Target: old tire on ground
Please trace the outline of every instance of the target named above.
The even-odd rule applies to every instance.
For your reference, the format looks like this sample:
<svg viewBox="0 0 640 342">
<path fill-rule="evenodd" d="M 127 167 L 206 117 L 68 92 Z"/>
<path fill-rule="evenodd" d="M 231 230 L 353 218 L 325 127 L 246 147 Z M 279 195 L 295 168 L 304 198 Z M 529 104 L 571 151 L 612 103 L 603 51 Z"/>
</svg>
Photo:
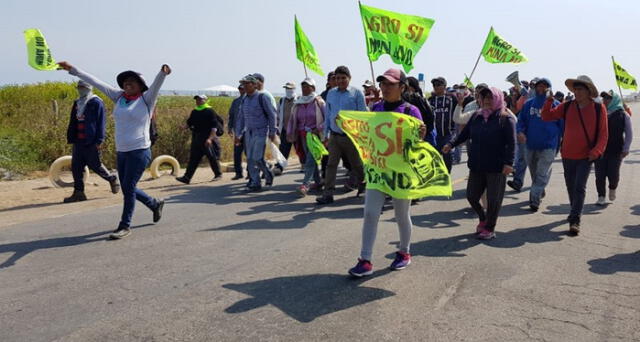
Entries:
<svg viewBox="0 0 640 342">
<path fill-rule="evenodd" d="M 152 178 L 156 179 L 162 176 L 159 169 L 161 165 L 166 164 L 170 164 L 172 168 L 171 175 L 178 176 L 180 172 L 180 166 L 178 161 L 173 157 L 169 155 L 162 155 L 155 158 L 152 162 L 150 167 L 150 171 Z"/>
<path fill-rule="evenodd" d="M 65 181 L 60 178 L 60 174 L 65 170 L 71 170 L 72 157 L 67 155 L 68 156 L 63 156 L 57 159 L 51 164 L 48 175 L 50 180 L 54 186 L 60 188 L 69 187 L 73 187 L 73 181 L 69 182 Z M 83 180 L 86 184 L 88 179 L 89 173 L 89 169 L 85 165 L 85 171 L 83 175 Z"/>
</svg>

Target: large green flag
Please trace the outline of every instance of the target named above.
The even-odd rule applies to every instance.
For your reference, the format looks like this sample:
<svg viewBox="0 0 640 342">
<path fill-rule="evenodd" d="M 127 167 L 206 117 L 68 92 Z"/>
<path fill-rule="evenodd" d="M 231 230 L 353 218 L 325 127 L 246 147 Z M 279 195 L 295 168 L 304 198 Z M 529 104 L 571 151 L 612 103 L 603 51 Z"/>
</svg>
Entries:
<svg viewBox="0 0 640 342">
<path fill-rule="evenodd" d="M 492 63 L 509 63 L 516 64 L 529 61 L 528 60 L 525 55 L 517 48 L 505 40 L 494 31 L 492 26 L 484 44 L 482 51 L 482 55 L 487 62 Z"/>
<path fill-rule="evenodd" d="M 386 54 L 390 55 L 394 63 L 402 65 L 404 69 L 407 73 L 414 68 L 413 62 L 415 57 L 426 40 L 435 21 L 432 19 L 409 15 L 402 14 L 366 6 L 360 4 L 360 10 L 364 26 L 364 30 L 368 56 L 370 61 L 376 61 L 381 55 Z"/>
<path fill-rule="evenodd" d="M 450 177 L 441 155 L 434 147 L 419 137 L 419 127 L 424 124 L 419 120 L 405 114 L 392 112 L 370 112 L 340 111 L 337 122 L 357 148 L 364 165 L 366 185 L 368 189 L 375 189 L 383 192 L 395 198 L 404 199 L 415 199 L 430 196 L 452 196 L 452 187 Z"/>
<path fill-rule="evenodd" d="M 630 74 L 619 64 L 614 60 L 613 63 L 617 84 L 622 88 L 627 89 L 631 89 L 637 91 L 638 87 L 635 77 Z"/>
<path fill-rule="evenodd" d="M 320 66 L 319 59 L 317 54 L 313 46 L 304 32 L 301 27 L 296 17 L 294 17 L 295 25 L 295 32 L 296 54 L 297 59 L 299 60 L 306 66 L 321 76 L 325 76 Z"/>
<path fill-rule="evenodd" d="M 37 29 L 28 29 L 24 31 L 25 40 L 27 45 L 28 60 L 28 64 L 36 70 L 58 70 L 58 65 L 52 57 L 50 50 L 42 33 Z"/>
</svg>

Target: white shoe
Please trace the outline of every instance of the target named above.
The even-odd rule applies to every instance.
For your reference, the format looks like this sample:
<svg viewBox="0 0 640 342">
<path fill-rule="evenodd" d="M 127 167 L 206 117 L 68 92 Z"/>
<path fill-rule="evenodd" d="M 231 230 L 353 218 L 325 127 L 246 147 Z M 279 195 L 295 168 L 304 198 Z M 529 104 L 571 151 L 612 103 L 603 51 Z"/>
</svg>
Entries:
<svg viewBox="0 0 640 342">
<path fill-rule="evenodd" d="M 605 206 L 606 205 L 606 201 L 604 196 L 599 196 L 597 201 L 596 204 L 597 205 L 601 206 Z"/>
<path fill-rule="evenodd" d="M 609 200 L 611 201 L 615 201 L 616 199 L 616 189 L 609 189 Z"/>
</svg>

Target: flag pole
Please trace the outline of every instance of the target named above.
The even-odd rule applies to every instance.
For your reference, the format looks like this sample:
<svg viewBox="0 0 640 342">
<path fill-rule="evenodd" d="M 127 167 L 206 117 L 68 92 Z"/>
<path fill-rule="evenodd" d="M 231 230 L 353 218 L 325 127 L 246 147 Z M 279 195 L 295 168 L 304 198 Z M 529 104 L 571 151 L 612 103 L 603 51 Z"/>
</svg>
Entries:
<svg viewBox="0 0 640 342">
<path fill-rule="evenodd" d="M 369 57 L 367 52 L 367 57 L 369 60 L 370 67 L 372 79 L 372 83 L 374 83 L 374 89 L 375 87 L 375 75 L 372 62 Z M 362 15 L 361 4 L 360 0 L 359 2 L 358 0 L 358 5 L 361 16 Z M 366 39 L 366 33 L 365 35 L 365 42 L 367 46 L 367 51 L 369 51 L 368 47 L 368 43 Z M 364 31 L 366 32 L 366 27 L 364 27 L 365 24 L 363 23 Z"/>
<path fill-rule="evenodd" d="M 619 91 L 622 103 L 624 104 L 624 98 L 622 92 L 621 87 L 618 81 L 617 80 L 617 75 L 615 67 L 615 60 L 613 55 L 612 58 L 612 59 L 614 71 L 614 77 L 616 77 L 616 83 L 619 89 Z"/>
<path fill-rule="evenodd" d="M 305 76 L 305 78 L 308 78 L 308 75 L 306 65 L 303 61 L 302 63 L 304 68 Z"/>
<path fill-rule="evenodd" d="M 473 69 L 468 78 L 471 80 L 475 72 L 479 62 L 482 56 L 482 54 L 484 47 L 484 43 L 482 48 L 478 57 L 473 68 Z M 491 33 L 492 26 L 490 27 L 490 31 Z"/>
</svg>

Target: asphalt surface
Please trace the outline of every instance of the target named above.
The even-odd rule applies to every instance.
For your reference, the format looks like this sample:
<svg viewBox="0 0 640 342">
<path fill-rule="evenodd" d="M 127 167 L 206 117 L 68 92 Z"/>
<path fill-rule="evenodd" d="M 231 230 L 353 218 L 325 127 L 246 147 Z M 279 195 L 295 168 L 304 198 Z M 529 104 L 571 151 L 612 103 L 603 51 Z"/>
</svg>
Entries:
<svg viewBox="0 0 640 342">
<path fill-rule="evenodd" d="M 568 201 L 558 159 L 540 212 L 528 213 L 528 193 L 507 192 L 494 240 L 482 243 L 473 237 L 476 220 L 467 203 L 464 190 L 467 171 L 465 164 L 453 166 L 454 192 L 452 199 L 430 199 L 413 206 L 412 265 L 401 272 L 388 272 L 398 235 L 390 204 L 384 209 L 374 252 L 375 275 L 358 281 L 347 276 L 347 270 L 355 264 L 360 248 L 363 199 L 354 198 L 354 193 L 337 196 L 333 206 L 316 207 L 313 196 L 301 198 L 294 191 L 303 175 L 292 169 L 277 179 L 272 190 L 250 195 L 242 191 L 243 182 L 208 183 L 185 186 L 185 193 L 168 198 L 163 220 L 153 225 L 151 212 L 138 203 L 132 235 L 121 241 L 106 240 L 119 220 L 120 205 L 0 229 L 0 341 L 364 341 L 408 340 L 439 341 L 640 341 L 640 210 L 637 173 L 640 162 L 639 141 L 623 165 L 621 184 L 616 202 L 604 208 L 597 207 L 593 173 L 590 178 L 581 236 L 567 237 Z"/>
</svg>

